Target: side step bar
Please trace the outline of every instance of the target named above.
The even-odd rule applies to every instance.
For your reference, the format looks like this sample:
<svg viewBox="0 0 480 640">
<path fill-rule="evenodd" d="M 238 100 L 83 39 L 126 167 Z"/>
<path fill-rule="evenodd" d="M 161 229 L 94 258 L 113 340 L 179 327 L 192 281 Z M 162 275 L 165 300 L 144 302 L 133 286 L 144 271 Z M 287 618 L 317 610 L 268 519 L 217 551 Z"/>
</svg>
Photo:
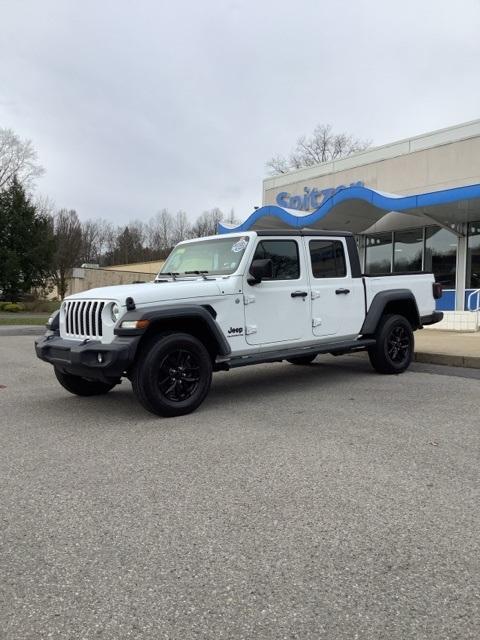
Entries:
<svg viewBox="0 0 480 640">
<path fill-rule="evenodd" d="M 333 342 L 327 344 L 298 348 L 292 348 L 251 354 L 251 355 L 234 356 L 230 358 L 222 358 L 222 361 L 217 360 L 217 369 L 227 369 L 256 364 L 274 362 L 280 362 L 284 360 L 301 356 L 325 353 L 330 353 L 333 355 L 341 355 L 346 353 L 365 350 L 376 343 L 375 339 L 361 339 L 356 340 Z"/>
</svg>

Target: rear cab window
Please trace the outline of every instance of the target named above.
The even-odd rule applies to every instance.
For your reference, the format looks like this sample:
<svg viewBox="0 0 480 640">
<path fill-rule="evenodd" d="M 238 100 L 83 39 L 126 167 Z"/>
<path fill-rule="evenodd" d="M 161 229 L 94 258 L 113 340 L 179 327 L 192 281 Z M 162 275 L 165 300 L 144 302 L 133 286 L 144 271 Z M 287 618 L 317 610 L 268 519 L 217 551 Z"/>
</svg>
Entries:
<svg viewBox="0 0 480 640">
<path fill-rule="evenodd" d="M 309 252 L 313 278 L 317 279 L 328 278 L 343 278 L 347 276 L 347 269 L 344 244 L 339 240 L 319 239 L 319 240 L 309 240 Z"/>
</svg>

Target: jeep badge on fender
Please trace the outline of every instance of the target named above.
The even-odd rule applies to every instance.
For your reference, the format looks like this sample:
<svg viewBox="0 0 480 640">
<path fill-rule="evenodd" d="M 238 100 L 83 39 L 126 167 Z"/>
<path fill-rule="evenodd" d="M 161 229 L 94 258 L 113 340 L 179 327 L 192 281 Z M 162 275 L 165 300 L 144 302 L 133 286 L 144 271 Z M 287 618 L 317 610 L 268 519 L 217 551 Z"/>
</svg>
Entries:
<svg viewBox="0 0 480 640">
<path fill-rule="evenodd" d="M 243 327 L 230 327 L 227 333 L 229 337 L 230 337 L 242 334 L 243 332 Z"/>
</svg>

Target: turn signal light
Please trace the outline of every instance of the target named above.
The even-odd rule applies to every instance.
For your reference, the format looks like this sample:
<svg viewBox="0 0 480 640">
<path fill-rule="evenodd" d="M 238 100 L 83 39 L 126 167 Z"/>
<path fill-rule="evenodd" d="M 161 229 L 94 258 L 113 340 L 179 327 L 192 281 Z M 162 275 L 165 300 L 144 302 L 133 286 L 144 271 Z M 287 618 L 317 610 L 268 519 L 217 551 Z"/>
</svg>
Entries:
<svg viewBox="0 0 480 640">
<path fill-rule="evenodd" d="M 149 320 L 145 319 L 142 320 L 124 321 L 121 324 L 121 328 L 124 329 L 145 329 L 149 326 L 150 322 Z"/>
</svg>

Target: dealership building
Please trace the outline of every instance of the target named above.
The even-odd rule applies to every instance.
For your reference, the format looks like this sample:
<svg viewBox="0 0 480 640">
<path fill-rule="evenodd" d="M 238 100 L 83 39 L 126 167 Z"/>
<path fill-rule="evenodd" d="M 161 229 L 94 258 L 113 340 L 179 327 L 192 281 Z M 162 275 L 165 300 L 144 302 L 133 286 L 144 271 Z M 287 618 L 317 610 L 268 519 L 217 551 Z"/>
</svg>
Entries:
<svg viewBox="0 0 480 640">
<path fill-rule="evenodd" d="M 301 227 L 349 230 L 356 234 L 364 272 L 371 275 L 389 273 L 433 271 L 436 280 L 443 285 L 444 294 L 437 307 L 447 313 L 440 327 L 452 329 L 476 329 L 479 325 L 480 289 L 480 119 L 367 150 L 349 157 L 266 178 L 263 184 L 263 206 L 257 209 L 241 224 L 235 227 L 239 231 L 248 229 Z M 225 226 L 220 231 L 233 231 Z"/>
</svg>

